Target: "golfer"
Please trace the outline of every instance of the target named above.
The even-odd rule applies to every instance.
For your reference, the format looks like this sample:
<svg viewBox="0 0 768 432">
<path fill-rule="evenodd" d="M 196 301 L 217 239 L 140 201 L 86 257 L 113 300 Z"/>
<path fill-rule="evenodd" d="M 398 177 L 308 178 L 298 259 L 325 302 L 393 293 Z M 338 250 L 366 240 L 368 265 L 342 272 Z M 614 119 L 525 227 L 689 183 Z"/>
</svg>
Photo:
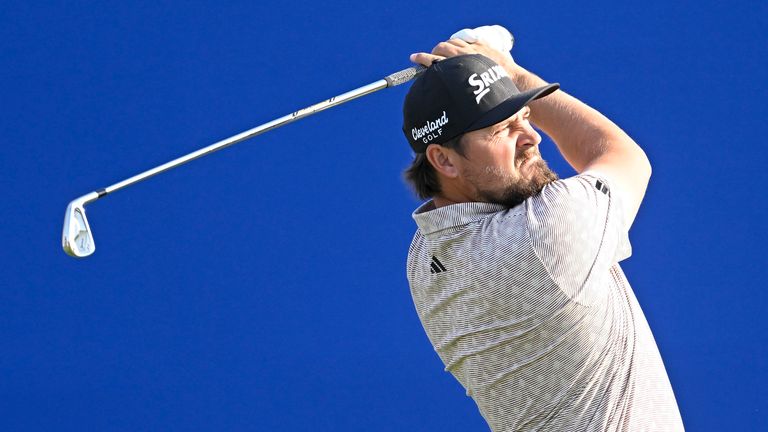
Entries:
<svg viewBox="0 0 768 432">
<path fill-rule="evenodd" d="M 493 431 L 683 431 L 683 425 L 671 385 L 648 323 L 618 262 L 632 255 L 627 233 L 639 209 L 652 169 L 643 151 L 625 132 L 600 113 L 515 63 L 509 53 L 496 51 L 485 43 L 452 39 L 437 45 L 431 53 L 415 53 L 410 60 L 429 67 L 411 86 L 404 103 L 404 132 L 416 156 L 404 175 L 424 203 L 412 213 L 418 227 L 408 253 L 407 276 L 416 310 L 426 333 L 445 367 L 461 384 Z M 567 162 L 580 174 L 560 180 L 538 152 L 541 138 L 534 125 L 551 137 Z"/>
</svg>

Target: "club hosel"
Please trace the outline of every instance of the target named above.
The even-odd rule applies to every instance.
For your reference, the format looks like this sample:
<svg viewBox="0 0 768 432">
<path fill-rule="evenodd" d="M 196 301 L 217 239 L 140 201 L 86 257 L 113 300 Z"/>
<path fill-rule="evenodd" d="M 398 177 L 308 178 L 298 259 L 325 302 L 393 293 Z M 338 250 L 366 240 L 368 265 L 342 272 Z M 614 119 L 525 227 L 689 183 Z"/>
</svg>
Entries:
<svg viewBox="0 0 768 432">
<path fill-rule="evenodd" d="M 79 207 L 83 206 L 97 200 L 106 194 L 98 191 L 94 191 L 87 194 L 77 198 L 71 202 Z"/>
</svg>

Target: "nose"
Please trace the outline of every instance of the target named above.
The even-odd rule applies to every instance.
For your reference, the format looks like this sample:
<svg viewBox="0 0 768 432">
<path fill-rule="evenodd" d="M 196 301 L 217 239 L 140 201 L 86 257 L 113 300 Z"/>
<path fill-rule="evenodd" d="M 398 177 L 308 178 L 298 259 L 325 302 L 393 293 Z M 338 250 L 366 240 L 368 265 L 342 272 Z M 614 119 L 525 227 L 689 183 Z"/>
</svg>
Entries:
<svg viewBox="0 0 768 432">
<path fill-rule="evenodd" d="M 517 146 L 523 150 L 527 149 L 528 147 L 535 146 L 539 145 L 542 140 L 541 136 L 533 127 L 529 121 L 524 121 L 523 132 L 519 136 L 517 142 Z"/>
</svg>

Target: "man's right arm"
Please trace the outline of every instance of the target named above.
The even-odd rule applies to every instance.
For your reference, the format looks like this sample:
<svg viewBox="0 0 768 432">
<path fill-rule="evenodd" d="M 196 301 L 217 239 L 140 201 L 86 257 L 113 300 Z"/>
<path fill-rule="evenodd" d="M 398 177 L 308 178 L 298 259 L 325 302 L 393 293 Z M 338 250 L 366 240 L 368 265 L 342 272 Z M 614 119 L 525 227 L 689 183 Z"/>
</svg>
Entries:
<svg viewBox="0 0 768 432">
<path fill-rule="evenodd" d="M 651 165 L 643 150 L 619 127 L 599 112 L 561 90 L 557 91 L 530 104 L 532 111 L 531 121 L 551 137 L 568 163 L 579 173 L 590 171 L 599 174 L 609 182 L 621 198 L 627 231 L 634 220 L 644 196 L 651 173 Z M 459 39 L 452 39 L 436 45 L 431 54 L 418 53 L 411 56 L 412 61 L 428 66 L 433 60 L 464 54 L 481 54 L 491 58 L 506 69 L 518 88 L 522 91 L 548 84 L 544 80 L 515 63 L 510 54 L 497 51 L 481 41 L 471 44 Z"/>
<path fill-rule="evenodd" d="M 618 126 L 599 112 L 564 91 L 558 90 L 550 95 L 531 103 L 531 121 L 553 139 L 563 156 L 578 173 L 588 171 L 602 174 L 612 185 L 624 205 L 625 220 L 629 229 L 637 213 L 644 196 L 651 173 L 651 165 L 644 151 Z M 521 91 L 545 85 L 545 81 L 510 60 L 503 65 Z"/>
</svg>

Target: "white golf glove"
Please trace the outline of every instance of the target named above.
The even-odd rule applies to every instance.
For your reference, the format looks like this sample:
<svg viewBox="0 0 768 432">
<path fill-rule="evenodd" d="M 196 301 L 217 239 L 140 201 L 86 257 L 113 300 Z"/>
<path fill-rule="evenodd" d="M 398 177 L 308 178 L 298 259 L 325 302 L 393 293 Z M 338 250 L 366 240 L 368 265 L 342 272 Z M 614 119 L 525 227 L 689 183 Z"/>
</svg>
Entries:
<svg viewBox="0 0 768 432">
<path fill-rule="evenodd" d="M 491 47 L 503 53 L 511 51 L 515 39 L 507 29 L 499 25 L 492 25 L 490 26 L 483 26 L 472 29 L 463 29 L 453 34 L 450 39 L 458 38 L 470 43 L 474 43 L 481 40 Z"/>
</svg>

